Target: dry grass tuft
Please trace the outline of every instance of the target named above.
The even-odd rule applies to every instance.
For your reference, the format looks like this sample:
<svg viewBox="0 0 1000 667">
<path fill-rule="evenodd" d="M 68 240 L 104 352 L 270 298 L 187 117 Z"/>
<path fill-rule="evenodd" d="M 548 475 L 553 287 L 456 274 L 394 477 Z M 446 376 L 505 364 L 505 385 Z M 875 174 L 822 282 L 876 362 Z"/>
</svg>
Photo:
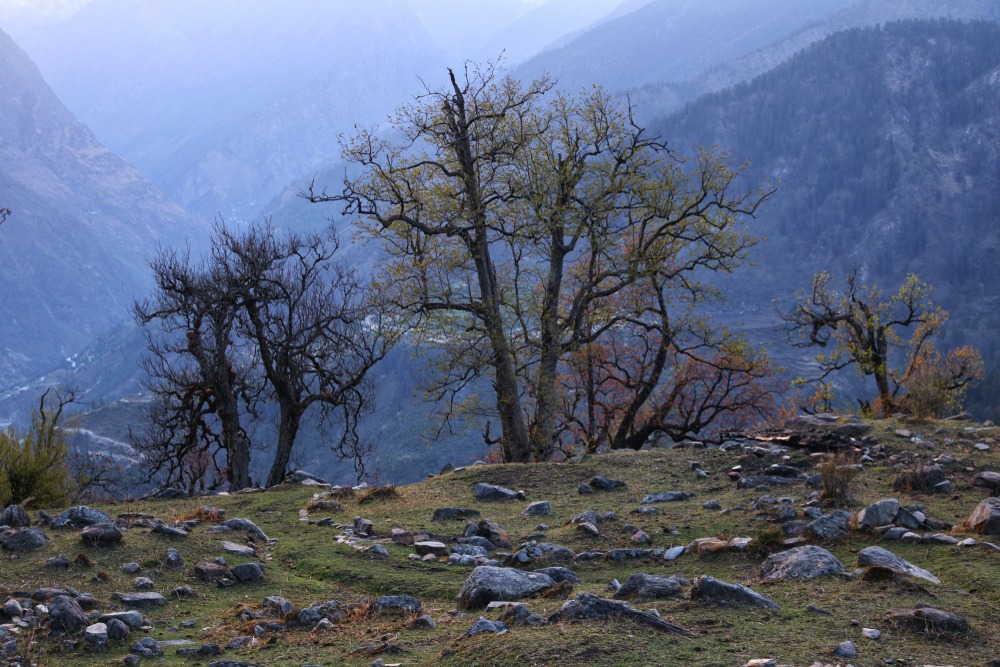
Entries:
<svg viewBox="0 0 1000 667">
<path fill-rule="evenodd" d="M 395 486 L 390 484 L 385 486 L 375 487 L 363 493 L 359 499 L 359 504 L 364 504 L 378 500 L 386 500 L 396 498 L 400 495 Z"/>
<path fill-rule="evenodd" d="M 828 502 L 847 504 L 853 500 L 853 484 L 860 470 L 853 462 L 848 454 L 843 452 L 829 454 L 817 467 L 821 477 L 822 484 L 821 499 Z"/>
</svg>

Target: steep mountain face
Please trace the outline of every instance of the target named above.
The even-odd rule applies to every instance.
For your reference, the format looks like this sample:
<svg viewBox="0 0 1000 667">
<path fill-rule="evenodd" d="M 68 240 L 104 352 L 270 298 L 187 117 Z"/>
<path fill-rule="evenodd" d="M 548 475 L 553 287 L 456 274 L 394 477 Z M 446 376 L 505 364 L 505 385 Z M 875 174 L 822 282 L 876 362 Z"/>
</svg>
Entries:
<svg viewBox="0 0 1000 667">
<path fill-rule="evenodd" d="M 251 217 L 260 205 L 291 180 L 337 154 L 337 134 L 357 122 L 370 122 L 422 89 L 416 75 L 438 66 L 437 49 L 412 12 L 399 0 L 379 0 L 357 3 L 292 0 L 288 2 L 221 0 L 208 3 L 197 0 L 134 2 L 130 0 L 95 0 L 68 21 L 18 36 L 62 100 L 111 148 L 121 154 L 183 206 L 208 216 Z"/>
<path fill-rule="evenodd" d="M 707 3 L 688 0 L 655 0 L 633 12 L 602 24 L 585 32 L 562 47 L 543 52 L 518 68 L 519 75 L 528 79 L 546 71 L 557 76 L 565 90 L 574 91 L 597 83 L 614 92 L 663 81 L 688 81 L 711 67 L 748 54 L 794 34 L 807 24 L 824 19 L 856 0 L 716 0 Z"/>
<path fill-rule="evenodd" d="M 778 191 L 761 212 L 757 233 L 769 237 L 753 253 L 757 263 L 730 286 L 733 305 L 754 309 L 775 299 L 787 304 L 796 289 L 806 289 L 813 274 L 824 269 L 839 277 L 856 268 L 864 281 L 894 289 L 910 271 L 935 286 L 934 300 L 952 313 L 945 342 L 976 344 L 990 361 L 1000 352 L 1000 314 L 997 291 L 1000 269 L 994 259 L 1000 247 L 1000 135 L 1000 26 L 990 22 L 909 21 L 837 33 L 753 81 L 699 100 L 655 127 L 677 148 L 717 144 L 730 152 L 732 163 L 751 162 L 745 176 L 750 183 L 778 182 Z"/>
<path fill-rule="evenodd" d="M 961 2 L 946 0 L 860 0 L 817 22 L 806 25 L 790 36 L 751 53 L 717 65 L 686 81 L 674 78 L 629 89 L 625 91 L 643 117 L 648 118 L 669 113 L 702 95 L 722 90 L 765 73 L 814 43 L 835 33 L 853 28 L 872 26 L 900 20 L 945 18 L 956 20 L 979 20 L 1000 21 L 1000 4 L 995 0 L 965 0 Z"/>
<path fill-rule="evenodd" d="M 200 242 L 206 231 L 204 224 L 191 217 L 146 181 L 135 169 L 97 142 L 89 130 L 77 122 L 46 85 L 35 66 L 5 33 L 0 32 L 0 84 L 4 91 L 4 103 L 0 108 L 0 203 L 14 212 L 0 229 L 0 297 L 4 316 L 0 320 L 0 387 L 6 387 L 58 364 L 72 365 L 70 357 L 113 324 L 129 318 L 128 308 L 134 298 L 146 292 L 152 284 L 146 263 L 159 243 Z"/>
</svg>

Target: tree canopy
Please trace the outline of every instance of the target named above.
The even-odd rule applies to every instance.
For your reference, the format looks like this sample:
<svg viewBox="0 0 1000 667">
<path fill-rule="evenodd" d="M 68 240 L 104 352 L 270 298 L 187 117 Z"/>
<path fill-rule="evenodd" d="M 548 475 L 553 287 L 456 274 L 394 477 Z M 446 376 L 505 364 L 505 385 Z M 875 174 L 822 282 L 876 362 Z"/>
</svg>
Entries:
<svg viewBox="0 0 1000 667">
<path fill-rule="evenodd" d="M 728 415 L 763 409 L 771 368 L 765 356 L 728 331 L 708 325 L 698 308 L 719 294 L 698 280 L 702 272 L 731 272 L 743 262 L 753 241 L 743 225 L 769 193 L 736 187 L 737 174 L 718 153 L 706 150 L 690 165 L 635 123 L 631 109 L 619 106 L 599 87 L 573 97 L 555 91 L 548 77 L 523 83 L 490 63 L 449 72 L 448 83 L 397 109 L 387 133 L 363 129 L 344 143 L 344 158 L 358 169 L 359 176 L 346 176 L 339 192 L 308 190 L 311 201 L 339 202 L 386 251 L 380 289 L 403 312 L 413 315 L 413 331 L 441 354 L 440 372 L 432 384 L 438 398 L 453 407 L 479 378 L 488 377 L 494 391 L 493 413 L 501 426 L 497 441 L 507 461 L 545 460 L 580 436 L 580 422 L 598 446 L 597 431 L 611 447 L 636 447 L 658 432 L 678 437 L 698 431 Z M 579 387 L 574 363 L 590 358 L 591 372 Z M 626 388 L 614 407 L 598 409 L 597 401 Z M 605 423 L 599 430 L 597 411 Z"/>
</svg>

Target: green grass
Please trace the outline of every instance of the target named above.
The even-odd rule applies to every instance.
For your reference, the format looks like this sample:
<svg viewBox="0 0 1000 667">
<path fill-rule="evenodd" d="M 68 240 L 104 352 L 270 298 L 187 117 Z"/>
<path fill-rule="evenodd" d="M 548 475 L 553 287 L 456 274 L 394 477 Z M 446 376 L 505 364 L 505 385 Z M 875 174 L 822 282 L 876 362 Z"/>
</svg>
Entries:
<svg viewBox="0 0 1000 667">
<path fill-rule="evenodd" d="M 70 587 L 97 595 L 103 610 L 118 609 L 111 593 L 131 590 L 133 576 L 121 572 L 123 562 L 138 561 L 163 595 L 180 585 L 192 585 L 200 595 L 147 613 L 154 622 L 153 637 L 225 644 L 247 630 L 236 616 L 241 604 L 259 605 L 264 595 L 281 594 L 298 606 L 333 599 L 349 604 L 383 594 L 405 593 L 417 596 L 439 625 L 436 630 L 410 629 L 411 617 L 359 615 L 329 632 L 293 630 L 265 635 L 257 646 L 227 653 L 227 658 L 265 665 L 370 665 L 374 655 L 348 656 L 351 650 L 391 638 L 406 652 L 385 657 L 386 662 L 410 665 L 741 665 L 753 657 L 774 657 L 784 664 L 803 665 L 836 661 L 830 650 L 848 638 L 859 646 L 858 664 L 877 665 L 890 658 L 928 664 L 978 665 L 1000 656 L 1000 575 L 1000 554 L 984 546 L 969 548 L 888 543 L 884 547 L 939 576 L 944 583 L 917 588 L 898 581 L 875 582 L 834 578 L 765 584 L 759 580 L 763 555 L 724 553 L 698 557 L 687 553 L 674 562 L 588 562 L 569 565 L 584 580 L 575 590 L 608 596 L 607 583 L 638 571 L 691 578 L 704 574 L 749 585 L 780 604 L 780 611 L 719 606 L 676 600 L 635 603 L 693 631 L 691 639 L 664 635 L 625 621 L 563 623 L 543 628 L 513 627 L 507 635 L 461 638 L 480 612 L 457 614 L 454 600 L 470 569 L 407 559 L 412 549 L 388 543 L 390 558 L 384 561 L 335 540 L 341 531 L 299 521 L 313 490 L 295 487 L 245 495 L 178 501 L 148 501 L 104 506 L 107 513 L 145 512 L 166 520 L 189 516 L 205 503 L 224 507 L 228 517 L 249 517 L 278 542 L 261 550 L 267 571 L 264 583 L 222 589 L 193 579 L 193 564 L 222 555 L 221 540 L 241 541 L 244 537 L 210 535 L 200 526 L 185 540 L 170 540 L 137 527 L 128 531 L 121 546 L 101 549 L 81 545 L 77 531 L 48 531 L 54 540 L 47 547 L 27 555 L 0 554 L 0 592 L 7 594 L 45 586 Z M 632 546 L 627 523 L 650 534 L 656 547 L 683 545 L 701 536 L 754 536 L 774 528 L 751 508 L 760 491 L 738 491 L 724 472 L 734 465 L 761 467 L 773 461 L 713 450 L 674 449 L 598 456 L 576 464 L 477 466 L 399 488 L 397 496 L 359 505 L 357 498 L 341 499 L 345 507 L 333 519 L 348 525 L 357 514 L 373 521 L 379 534 L 388 534 L 391 528 L 424 529 L 441 538 L 461 534 L 465 521 L 430 522 L 434 508 L 446 506 L 474 507 L 503 525 L 516 545 L 545 522 L 547 540 L 580 551 Z M 872 435 L 886 450 L 886 456 L 869 465 L 856 481 L 854 510 L 882 498 L 896 497 L 904 504 L 923 504 L 931 515 L 958 525 L 985 495 L 968 485 L 974 470 L 999 468 L 1000 450 L 981 454 L 971 448 L 975 442 L 993 442 L 993 430 L 966 434 L 961 423 L 904 426 L 936 443 L 933 452 L 893 435 L 900 422 L 876 421 Z M 887 609 L 926 603 L 966 616 L 973 630 L 966 638 L 937 638 L 891 627 L 883 620 Z M 890 485 L 901 469 L 949 452 L 957 461 L 944 467 L 955 488 L 951 497 L 891 492 Z M 531 500 L 549 500 L 554 514 L 541 517 L 520 516 L 527 502 L 479 503 L 472 498 L 472 487 L 481 480 L 523 490 Z M 60 653 L 60 644 L 35 635 L 38 664 L 118 665 L 128 646 L 119 644 L 106 654 Z M 684 502 L 659 504 L 659 515 L 633 514 L 645 494 L 674 489 L 693 491 L 696 497 Z M 584 510 L 617 511 L 618 521 L 600 524 L 601 537 L 585 536 L 567 521 Z M 824 544 L 850 569 L 856 568 L 857 552 L 879 540 L 871 535 L 854 533 L 841 543 Z M 580 496 L 576 487 L 598 473 L 628 481 L 627 490 Z M 55 572 L 38 567 L 43 560 L 63 552 L 72 558 L 82 551 L 96 564 Z M 182 571 L 171 571 L 159 565 L 168 547 L 177 547 L 188 562 Z M 527 600 L 532 612 L 547 615 L 557 610 L 562 599 Z M 179 657 L 169 648 L 160 665 L 208 664 Z M 688 460 L 698 460 L 711 477 L 698 481 L 688 468 Z M 772 495 L 802 498 L 808 489 L 772 489 Z M 730 513 L 702 510 L 703 502 L 715 497 Z M 882 630 L 882 639 L 872 642 L 861 635 L 862 626 Z M 810 603 L 830 613 L 821 616 L 805 610 Z M 184 620 L 195 620 L 195 628 L 178 630 Z M 792 462 L 802 462 L 808 454 L 794 452 Z M 231 563 L 250 560 L 226 554 Z"/>
</svg>

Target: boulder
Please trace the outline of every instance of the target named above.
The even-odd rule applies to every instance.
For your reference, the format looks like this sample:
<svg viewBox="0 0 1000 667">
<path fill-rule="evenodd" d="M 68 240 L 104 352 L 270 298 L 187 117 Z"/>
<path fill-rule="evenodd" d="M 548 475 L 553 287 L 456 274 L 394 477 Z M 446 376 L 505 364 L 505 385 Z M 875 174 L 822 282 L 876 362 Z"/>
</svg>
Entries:
<svg viewBox="0 0 1000 667">
<path fill-rule="evenodd" d="M 977 487 L 984 488 L 988 490 L 991 496 L 1000 496 L 1000 473 L 991 471 L 983 471 L 976 474 L 972 481 L 972 486 Z"/>
<path fill-rule="evenodd" d="M 57 595 L 48 604 L 50 634 L 75 634 L 89 624 L 89 619 L 78 603 L 72 598 L 66 595 Z"/>
<path fill-rule="evenodd" d="M 105 623 L 99 622 L 90 625 L 85 628 L 84 639 L 88 650 L 95 651 L 106 651 L 110 646 L 108 627 Z"/>
<path fill-rule="evenodd" d="M 557 584 L 552 578 L 544 574 L 525 572 L 515 569 L 490 566 L 481 566 L 475 568 L 466 580 L 458 595 L 458 608 L 464 610 L 480 608 L 493 601 L 512 601 L 537 594 Z"/>
<path fill-rule="evenodd" d="M 380 613 L 390 611 L 400 611 L 408 613 L 420 613 L 422 609 L 421 601 L 409 595 L 391 595 L 379 597 L 372 605 L 375 611 Z"/>
<path fill-rule="evenodd" d="M 26 528 L 6 533 L 0 534 L 0 544 L 5 550 L 17 552 L 28 551 L 40 548 L 44 546 L 49 542 L 48 538 L 40 528 Z"/>
<path fill-rule="evenodd" d="M 262 580 L 264 577 L 264 572 L 263 567 L 258 563 L 252 562 L 238 565 L 229 570 L 229 574 L 235 579 L 241 583 L 250 583 Z"/>
<path fill-rule="evenodd" d="M 723 582 L 707 575 L 697 577 L 692 587 L 690 596 L 691 600 L 721 603 L 733 603 L 753 605 L 775 610 L 779 609 L 778 605 L 771 600 L 740 584 Z"/>
<path fill-rule="evenodd" d="M 968 524 L 973 531 L 988 535 L 1000 535 L 1000 497 L 990 497 L 979 503 L 970 516 L 968 520 Z"/>
<path fill-rule="evenodd" d="M 613 597 L 620 599 L 652 599 L 683 598 L 682 586 L 690 583 L 678 574 L 667 577 L 642 573 L 635 573 L 628 577 Z"/>
<path fill-rule="evenodd" d="M 474 488 L 474 496 L 477 500 L 484 501 L 495 501 L 516 500 L 524 498 L 524 494 L 504 487 L 486 483 L 477 483 Z"/>
<path fill-rule="evenodd" d="M 893 482 L 892 489 L 896 491 L 905 490 L 928 493 L 940 492 L 939 485 L 947 481 L 943 470 L 939 464 L 920 466 L 914 469 L 906 471 Z"/>
<path fill-rule="evenodd" d="M 109 515 L 104 512 L 92 509 L 86 506 L 76 506 L 59 514 L 53 521 L 53 528 L 80 528 L 101 523 L 110 523 L 112 520 Z"/>
<path fill-rule="evenodd" d="M 129 607 L 135 609 L 148 609 L 166 605 L 168 601 L 160 593 L 152 592 L 135 592 L 133 593 L 117 593 L 112 595 L 113 598 L 118 599 L 123 606 Z"/>
<path fill-rule="evenodd" d="M 194 569 L 195 574 L 200 580 L 210 582 L 220 580 L 226 576 L 228 570 L 225 566 L 214 563 L 206 562 L 200 562 L 195 564 Z"/>
<path fill-rule="evenodd" d="M 222 547 L 225 552 L 247 557 L 257 557 L 257 549 L 250 545 L 239 544 L 228 541 L 222 541 Z M 183 563 L 183 558 L 180 562 Z"/>
<path fill-rule="evenodd" d="M 58 555 L 58 556 L 47 559 L 43 564 L 43 568 L 62 569 L 68 569 L 72 567 L 72 563 L 67 555 L 63 554 Z"/>
<path fill-rule="evenodd" d="M 525 516 L 535 516 L 551 514 L 552 510 L 549 501 L 535 501 L 528 505 L 528 507 L 521 514 Z"/>
<path fill-rule="evenodd" d="M 123 641 L 129 637 L 131 633 L 131 628 L 121 620 L 111 619 L 105 622 L 107 629 L 107 634 L 110 641 Z"/>
<path fill-rule="evenodd" d="M 858 513 L 857 524 L 860 529 L 872 529 L 876 527 L 892 524 L 896 516 L 900 509 L 900 503 L 895 499 L 885 499 L 863 509 Z"/>
<path fill-rule="evenodd" d="M 24 507 L 18 504 L 13 504 L 6 507 L 0 515 L 0 526 L 5 525 L 14 528 L 23 528 L 31 526 L 30 518 Z"/>
<path fill-rule="evenodd" d="M 506 564 L 525 564 L 540 561 L 548 562 L 573 560 L 576 556 L 574 552 L 568 548 L 560 545 L 542 542 L 525 544 L 521 548 L 506 559 Z"/>
<path fill-rule="evenodd" d="M 423 556 L 430 554 L 438 557 L 447 556 L 449 553 L 449 548 L 444 543 L 437 541 L 421 541 L 414 543 L 414 546 L 416 554 Z"/>
<path fill-rule="evenodd" d="M 238 531 L 246 531 L 256 538 L 266 542 L 270 541 L 267 535 L 253 522 L 245 518 L 232 518 L 224 521 L 221 525 L 231 530 Z"/>
<path fill-rule="evenodd" d="M 884 571 L 921 578 L 940 585 L 940 580 L 928 571 L 914 565 L 885 549 L 878 546 L 871 546 L 864 549 L 858 555 L 858 566 L 871 568 L 877 571 Z"/>
<path fill-rule="evenodd" d="M 809 524 L 806 530 L 817 538 L 827 540 L 840 539 L 847 536 L 851 517 L 851 513 L 845 510 L 837 510 L 827 515 L 824 515 L 816 519 Z"/>
<path fill-rule="evenodd" d="M 842 574 L 845 570 L 844 565 L 831 553 L 825 549 L 817 546 L 808 545 L 791 549 L 787 551 L 771 554 L 762 565 L 762 572 L 765 581 L 772 581 L 786 579 L 810 579 L 822 576 Z"/>
<path fill-rule="evenodd" d="M 84 544 L 92 546 L 112 546 L 121 542 L 123 538 L 122 532 L 114 523 L 108 522 L 102 522 L 87 526 L 80 532 L 81 540 Z"/>
<path fill-rule="evenodd" d="M 443 521 L 455 519 L 479 518 L 480 514 L 478 510 L 466 508 L 448 507 L 436 509 L 433 514 L 432 521 Z"/>
<path fill-rule="evenodd" d="M 353 531 L 355 535 L 366 538 L 374 536 L 374 526 L 373 522 L 360 516 L 356 516 L 353 521 Z"/>
<path fill-rule="evenodd" d="M 648 495 L 641 500 L 643 504 L 666 502 L 684 501 L 694 496 L 694 494 L 692 493 L 681 491 L 666 491 Z"/>
<path fill-rule="evenodd" d="M 488 519 L 484 519 L 479 522 L 477 526 L 478 530 L 478 535 L 487 539 L 498 548 L 511 548 L 512 544 L 508 535 L 504 528 L 498 523 Z"/>
<path fill-rule="evenodd" d="M 655 629 L 669 633 L 686 636 L 690 634 L 686 629 L 663 620 L 656 614 L 636 609 L 624 601 L 606 599 L 586 593 L 582 593 L 569 600 L 556 612 L 549 619 L 550 623 L 568 620 L 590 620 L 625 619 L 648 625 Z"/>
<path fill-rule="evenodd" d="M 565 581 L 573 584 L 577 584 L 581 582 L 580 578 L 576 573 L 569 569 L 564 567 L 546 567 L 534 571 L 546 575 L 553 579 L 557 584 Z"/>
<path fill-rule="evenodd" d="M 599 475 L 592 478 L 589 482 L 589 486 L 593 489 L 603 491 L 612 491 L 626 488 L 627 486 L 625 482 L 621 480 L 618 480 Z"/>
<path fill-rule="evenodd" d="M 129 610 L 130 611 L 112 612 L 100 615 L 98 621 L 108 624 L 109 628 L 114 620 L 124 624 L 131 629 L 139 629 L 143 624 L 143 619 L 142 615 L 139 611 Z"/>
<path fill-rule="evenodd" d="M 890 609 L 887 613 L 886 618 L 892 625 L 926 633 L 934 635 L 952 635 L 963 634 L 969 631 L 969 625 L 966 619 L 959 615 L 924 605 L 920 605 L 911 609 Z"/>
</svg>

